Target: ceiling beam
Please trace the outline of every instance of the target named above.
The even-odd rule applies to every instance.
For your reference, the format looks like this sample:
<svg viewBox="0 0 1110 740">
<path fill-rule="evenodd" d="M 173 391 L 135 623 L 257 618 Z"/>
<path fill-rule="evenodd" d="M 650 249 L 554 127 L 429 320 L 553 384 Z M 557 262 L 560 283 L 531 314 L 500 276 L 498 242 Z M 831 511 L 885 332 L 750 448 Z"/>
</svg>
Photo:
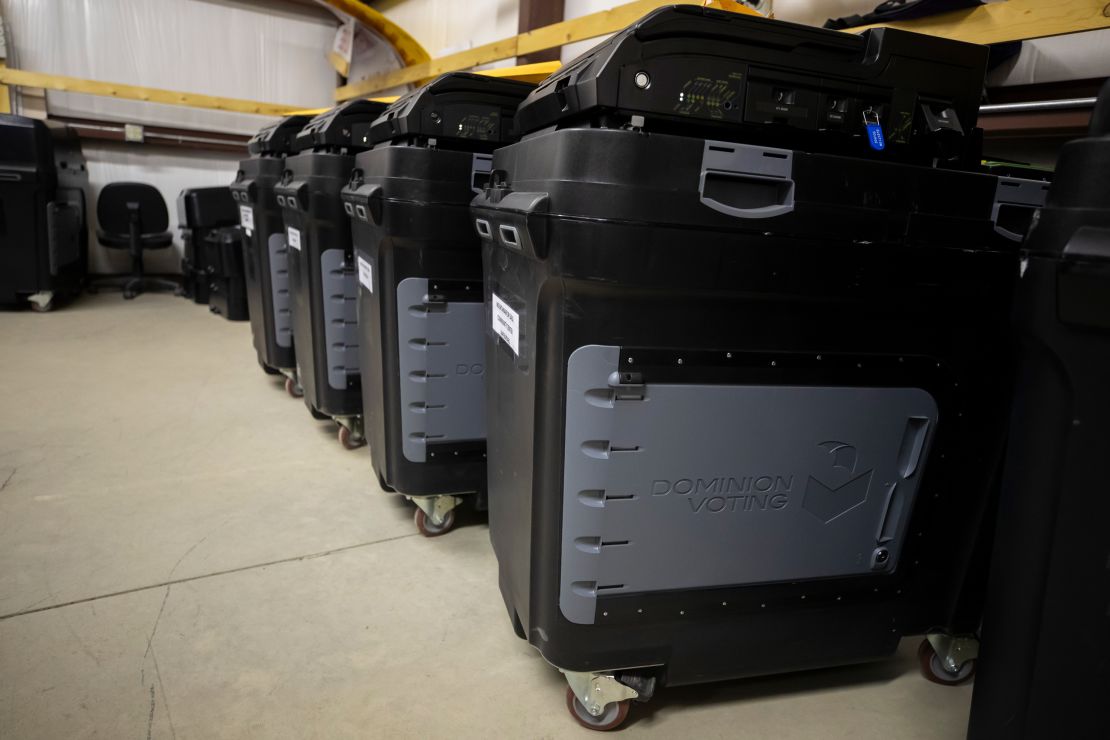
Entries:
<svg viewBox="0 0 1110 740">
<path fill-rule="evenodd" d="M 119 83 L 98 81 L 52 74 L 7 68 L 0 68 L 0 84 L 42 88 L 59 91 L 198 108 L 270 116 L 283 116 L 306 107 L 167 90 Z"/>
</svg>

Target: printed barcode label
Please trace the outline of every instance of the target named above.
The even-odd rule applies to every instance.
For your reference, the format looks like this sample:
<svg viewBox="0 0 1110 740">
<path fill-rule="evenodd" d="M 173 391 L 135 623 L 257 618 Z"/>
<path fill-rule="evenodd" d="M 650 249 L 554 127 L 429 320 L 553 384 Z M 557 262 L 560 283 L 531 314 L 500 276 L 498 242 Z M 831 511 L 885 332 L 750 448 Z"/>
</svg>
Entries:
<svg viewBox="0 0 1110 740">
<path fill-rule="evenodd" d="M 289 247 L 299 250 L 301 249 L 301 236 L 299 230 L 291 227 L 287 229 L 287 241 Z"/>
<path fill-rule="evenodd" d="M 247 230 L 254 230 L 253 210 L 251 206 L 239 206 L 241 226 Z"/>
<path fill-rule="evenodd" d="M 510 346 L 514 353 L 519 356 L 520 352 L 519 345 L 520 328 L 519 321 L 519 314 L 515 311 L 503 300 L 497 294 L 492 294 L 492 327 L 494 332 Z"/>
<path fill-rule="evenodd" d="M 373 280 L 372 263 L 359 255 L 357 259 L 358 267 L 358 275 L 359 281 L 369 292 L 373 293 Z"/>
</svg>

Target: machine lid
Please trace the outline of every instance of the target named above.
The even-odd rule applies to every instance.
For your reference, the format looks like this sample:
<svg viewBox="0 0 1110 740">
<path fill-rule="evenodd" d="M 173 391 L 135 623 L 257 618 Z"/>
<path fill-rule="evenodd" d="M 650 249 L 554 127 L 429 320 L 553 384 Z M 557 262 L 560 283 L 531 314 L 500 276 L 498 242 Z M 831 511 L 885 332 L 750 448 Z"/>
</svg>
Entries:
<svg viewBox="0 0 1110 740">
<path fill-rule="evenodd" d="M 307 115 L 291 115 L 265 127 L 252 137 L 248 144 L 248 150 L 252 156 L 257 156 L 279 154 L 286 154 L 293 151 L 294 136 L 312 119 Z"/>
<path fill-rule="evenodd" d="M 296 135 L 292 150 L 298 152 L 310 149 L 343 148 L 358 150 L 369 148 L 369 125 L 389 106 L 385 103 L 369 100 L 357 99 L 348 101 L 314 117 Z"/>
<path fill-rule="evenodd" d="M 517 107 L 534 88 L 533 84 L 476 74 L 456 72 L 442 75 L 426 85 L 398 99 L 373 123 L 370 133 L 372 144 L 418 136 L 474 142 L 481 149 L 483 144 L 502 145 L 516 139 L 513 120 Z"/>
</svg>

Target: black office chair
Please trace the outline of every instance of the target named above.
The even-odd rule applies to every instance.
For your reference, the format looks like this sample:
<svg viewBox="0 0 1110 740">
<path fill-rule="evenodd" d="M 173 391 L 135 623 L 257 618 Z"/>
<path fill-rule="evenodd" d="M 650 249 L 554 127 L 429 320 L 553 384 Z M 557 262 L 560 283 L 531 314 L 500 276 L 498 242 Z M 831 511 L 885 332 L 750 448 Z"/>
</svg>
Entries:
<svg viewBox="0 0 1110 740">
<path fill-rule="evenodd" d="M 121 288 L 124 298 L 131 299 L 144 291 L 179 291 L 180 284 L 171 280 L 144 276 L 143 251 L 172 246 L 172 235 L 168 230 L 169 225 L 167 207 L 159 191 L 149 184 L 130 182 L 110 183 L 102 189 L 97 201 L 98 241 L 107 248 L 128 249 L 132 260 L 132 275 L 99 279 L 90 284 L 93 291 L 101 287 Z"/>
</svg>

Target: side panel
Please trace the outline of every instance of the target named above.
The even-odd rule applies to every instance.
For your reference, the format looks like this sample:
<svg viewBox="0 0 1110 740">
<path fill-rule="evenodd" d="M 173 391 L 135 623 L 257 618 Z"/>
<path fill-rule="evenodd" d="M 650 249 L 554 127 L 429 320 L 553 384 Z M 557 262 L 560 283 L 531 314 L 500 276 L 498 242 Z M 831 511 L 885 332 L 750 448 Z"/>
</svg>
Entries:
<svg viewBox="0 0 1110 740">
<path fill-rule="evenodd" d="M 344 250 L 328 249 L 321 252 L 321 274 L 328 383 L 333 389 L 344 391 L 348 388 L 348 376 L 359 376 L 358 336 L 357 327 L 357 307 L 358 285 L 354 267 L 346 260 Z"/>
<path fill-rule="evenodd" d="M 429 444 L 485 439 L 485 404 L 484 306 L 480 301 L 432 300 L 428 289 L 435 291 L 434 279 L 409 277 L 397 285 L 397 316 L 403 451 L 405 458 L 413 462 L 427 462 Z"/>
<path fill-rule="evenodd" d="M 624 385 L 618 371 L 620 347 L 592 345 L 578 348 L 568 362 L 560 597 L 560 610 L 572 623 L 593 624 L 597 596 L 847 577 L 895 570 L 939 412 L 931 394 L 919 388 L 673 384 Z"/>
<path fill-rule="evenodd" d="M 267 246 L 269 254 L 269 263 L 271 283 L 271 296 L 274 317 L 273 330 L 277 345 L 284 348 L 292 348 L 292 314 L 289 279 L 289 251 L 284 232 L 277 232 L 270 235 Z"/>
</svg>

